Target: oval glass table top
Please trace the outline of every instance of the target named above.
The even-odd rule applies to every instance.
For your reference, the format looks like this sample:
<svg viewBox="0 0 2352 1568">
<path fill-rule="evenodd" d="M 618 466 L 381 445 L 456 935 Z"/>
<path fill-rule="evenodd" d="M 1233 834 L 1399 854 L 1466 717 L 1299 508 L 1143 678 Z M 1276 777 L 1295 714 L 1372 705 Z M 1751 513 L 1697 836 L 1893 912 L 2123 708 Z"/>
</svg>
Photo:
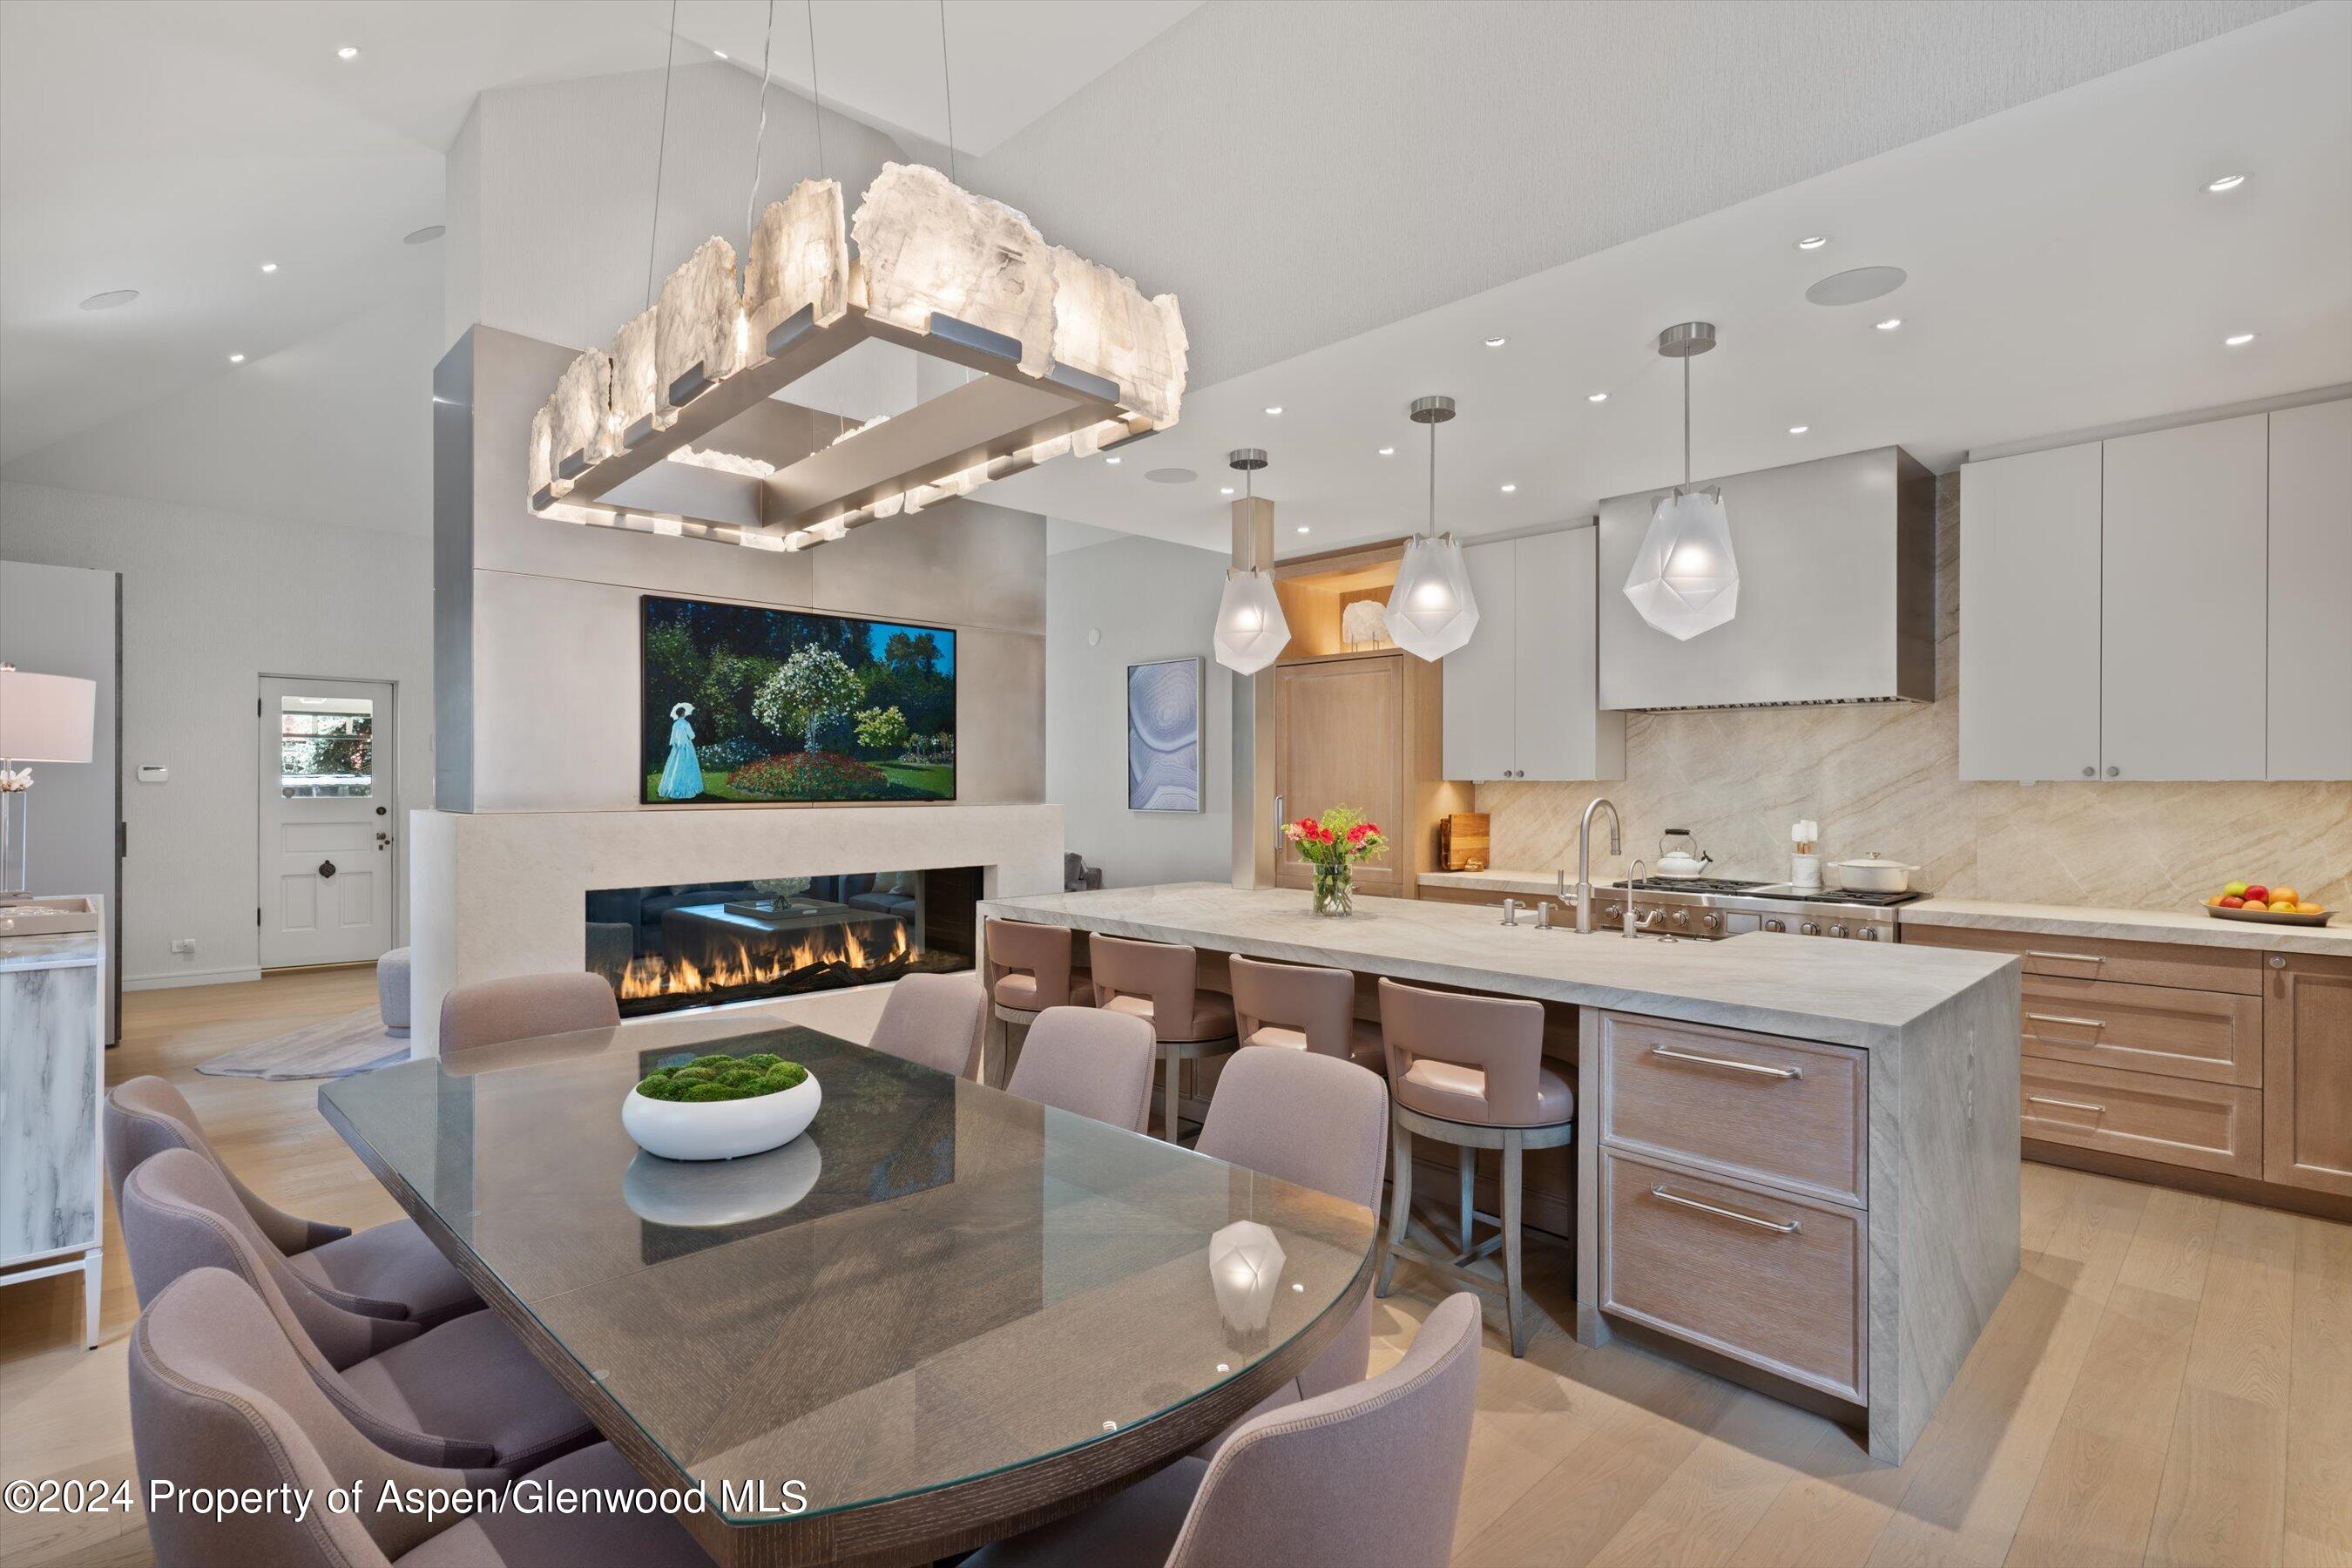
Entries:
<svg viewBox="0 0 2352 1568">
<path fill-rule="evenodd" d="M 1362 1206 L 793 1026 L 708 1016 L 645 1022 L 402 1064 L 322 1086 L 320 1109 L 421 1219 L 428 1212 L 686 1476 L 707 1483 L 714 1510 L 738 1524 L 774 1517 L 782 1481 L 801 1480 L 811 1515 L 924 1492 L 1075 1449 L 1202 1396 L 1279 1351 L 1347 1296 L 1372 1250 L 1375 1217 Z M 708 1051 L 799 1060 L 823 1083 L 823 1107 L 806 1134 L 781 1149 L 735 1161 L 677 1163 L 640 1152 L 622 1129 L 622 1100 L 651 1068 Z"/>
</svg>

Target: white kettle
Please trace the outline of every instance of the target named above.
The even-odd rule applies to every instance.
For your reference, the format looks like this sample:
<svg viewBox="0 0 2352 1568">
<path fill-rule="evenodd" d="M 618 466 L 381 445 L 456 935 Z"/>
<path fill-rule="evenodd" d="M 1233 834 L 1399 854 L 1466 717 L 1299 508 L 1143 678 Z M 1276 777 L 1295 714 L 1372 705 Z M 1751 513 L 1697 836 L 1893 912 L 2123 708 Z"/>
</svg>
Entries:
<svg viewBox="0 0 2352 1568">
<path fill-rule="evenodd" d="M 1670 878 L 1696 878 L 1703 875 L 1711 862 L 1711 858 L 1701 850 L 1694 835 L 1687 828 L 1668 828 L 1662 837 L 1659 847 L 1659 858 L 1654 869 L 1656 875 Z M 1677 839 L 1682 840 L 1686 847 L 1668 848 L 1669 844 Z"/>
</svg>

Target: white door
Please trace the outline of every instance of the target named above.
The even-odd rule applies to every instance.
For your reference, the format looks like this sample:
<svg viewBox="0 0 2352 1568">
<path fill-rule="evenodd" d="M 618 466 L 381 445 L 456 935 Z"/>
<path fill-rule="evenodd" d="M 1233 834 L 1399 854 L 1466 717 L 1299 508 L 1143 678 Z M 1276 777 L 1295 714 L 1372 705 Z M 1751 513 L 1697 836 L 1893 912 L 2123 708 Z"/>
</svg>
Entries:
<svg viewBox="0 0 2352 1568">
<path fill-rule="evenodd" d="M 1444 776 L 1453 780 L 1497 780 L 1514 776 L 1517 762 L 1516 542 L 1467 546 L 1463 554 L 1481 619 L 1469 642 L 1443 659 L 1442 763 Z"/>
<path fill-rule="evenodd" d="M 373 960 L 392 946 L 396 858 L 392 834 L 400 820 L 393 795 L 396 755 L 393 689 L 389 683 L 264 677 L 257 705 L 259 806 L 259 963 L 263 968 Z"/>
<path fill-rule="evenodd" d="M 2098 777 L 2101 748 L 2102 449 L 2092 443 L 1967 464 L 1961 474 L 1958 773 L 1962 779 L 2030 782 Z"/>
<path fill-rule="evenodd" d="M 2266 774 L 2266 667 L 2270 644 L 2266 548 L 2268 417 L 2260 414 L 2107 440 L 2104 445 L 2102 642 L 2102 777 L 2171 780 L 2261 779 Z"/>
</svg>

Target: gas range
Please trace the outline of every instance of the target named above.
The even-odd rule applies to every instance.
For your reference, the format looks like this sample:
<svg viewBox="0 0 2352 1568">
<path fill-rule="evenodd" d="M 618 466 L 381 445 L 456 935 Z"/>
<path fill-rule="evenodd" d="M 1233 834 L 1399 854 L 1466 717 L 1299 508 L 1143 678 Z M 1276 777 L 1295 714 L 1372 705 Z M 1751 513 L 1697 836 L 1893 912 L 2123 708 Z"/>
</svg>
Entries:
<svg viewBox="0 0 2352 1568">
<path fill-rule="evenodd" d="M 1837 889 L 1800 889 L 1790 884 L 1724 879 L 1651 877 L 1601 885 L 1593 890 L 1595 927 L 1614 926 L 1622 921 L 1629 896 L 1637 919 L 1655 911 L 1661 918 L 1646 929 L 1657 933 L 1709 941 L 1754 931 L 1886 942 L 1899 941 L 1895 907 L 1926 896 L 1919 891 L 1875 892 Z"/>
</svg>

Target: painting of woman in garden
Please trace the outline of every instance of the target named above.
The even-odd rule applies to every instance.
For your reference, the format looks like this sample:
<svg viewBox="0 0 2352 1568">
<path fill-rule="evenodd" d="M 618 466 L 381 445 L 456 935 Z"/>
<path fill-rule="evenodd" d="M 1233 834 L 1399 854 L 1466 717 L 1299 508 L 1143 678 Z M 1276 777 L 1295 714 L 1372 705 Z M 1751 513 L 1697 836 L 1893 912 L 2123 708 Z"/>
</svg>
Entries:
<svg viewBox="0 0 2352 1568">
<path fill-rule="evenodd" d="M 955 799 L 956 633 L 949 629 L 740 605 L 644 597 L 641 799 L 646 804 L 950 800 Z"/>
</svg>

